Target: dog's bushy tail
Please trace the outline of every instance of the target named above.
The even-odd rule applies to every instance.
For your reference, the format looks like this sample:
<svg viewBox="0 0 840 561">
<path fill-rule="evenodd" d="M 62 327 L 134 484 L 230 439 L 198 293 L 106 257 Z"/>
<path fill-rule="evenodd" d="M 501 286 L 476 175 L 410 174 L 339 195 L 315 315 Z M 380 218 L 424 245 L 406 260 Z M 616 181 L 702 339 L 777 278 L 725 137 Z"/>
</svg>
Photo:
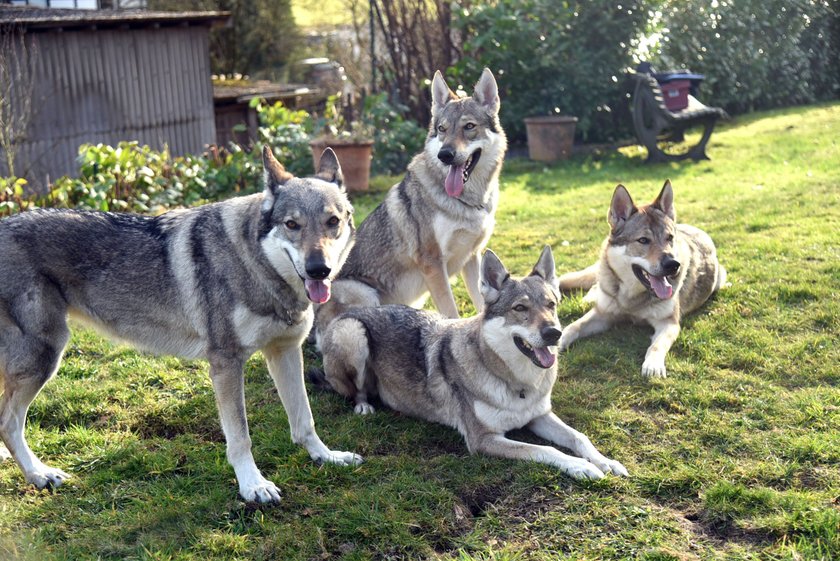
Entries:
<svg viewBox="0 0 840 561">
<path fill-rule="evenodd" d="M 583 270 L 567 273 L 560 276 L 558 280 L 560 290 L 564 292 L 570 292 L 574 290 L 588 290 L 594 286 L 597 280 L 597 274 L 599 267 L 599 263 L 596 263 Z"/>
</svg>

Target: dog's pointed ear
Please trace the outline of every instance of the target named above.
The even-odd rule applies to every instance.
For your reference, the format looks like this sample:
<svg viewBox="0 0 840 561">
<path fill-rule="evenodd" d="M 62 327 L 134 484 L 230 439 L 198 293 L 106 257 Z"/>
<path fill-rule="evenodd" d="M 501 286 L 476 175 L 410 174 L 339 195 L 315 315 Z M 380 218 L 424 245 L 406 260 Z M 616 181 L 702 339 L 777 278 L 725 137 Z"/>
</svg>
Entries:
<svg viewBox="0 0 840 561">
<path fill-rule="evenodd" d="M 608 221 L 612 229 L 615 230 L 619 227 L 637 211 L 637 209 L 627 189 L 620 183 L 615 189 L 612 199 L 610 209 L 608 215 Z"/>
<path fill-rule="evenodd" d="M 262 156 L 264 168 L 264 180 L 265 184 L 264 191 L 264 199 L 262 205 L 263 211 L 268 211 L 273 207 L 277 192 L 277 189 L 294 177 L 293 174 L 289 173 L 275 157 L 271 149 L 268 145 L 263 145 Z"/>
<path fill-rule="evenodd" d="M 275 157 L 271 149 L 268 145 L 264 145 L 262 153 L 263 164 L 266 175 L 266 182 L 278 185 L 283 185 L 290 179 L 294 177 L 293 174 L 289 173 Z"/>
<path fill-rule="evenodd" d="M 537 276 L 541 278 L 551 285 L 555 290 L 559 290 L 559 285 L 555 270 L 555 262 L 551 248 L 549 245 L 545 245 L 535 266 L 529 276 Z"/>
<path fill-rule="evenodd" d="M 493 74 L 489 68 L 485 68 L 480 78 L 475 87 L 473 97 L 478 103 L 484 107 L 492 115 L 498 114 L 500 106 L 500 101 L 497 84 Z"/>
<path fill-rule="evenodd" d="M 319 166 L 316 175 L 317 178 L 322 179 L 328 182 L 337 184 L 343 191 L 343 174 L 336 154 L 331 148 L 327 147 L 323 152 L 319 161 Z"/>
<path fill-rule="evenodd" d="M 441 72 L 437 70 L 433 78 L 431 87 L 432 101 L 432 114 L 435 114 L 446 105 L 449 101 L 458 99 L 456 95 L 451 91 L 445 81 Z"/>
<path fill-rule="evenodd" d="M 481 284 L 480 288 L 485 304 L 489 304 L 495 302 L 499 297 L 501 289 L 504 283 L 510 276 L 505 267 L 493 251 L 487 249 L 482 257 L 481 270 Z"/>
<path fill-rule="evenodd" d="M 672 186 L 669 179 L 665 181 L 665 182 L 661 191 L 653 204 L 653 205 L 667 215 L 667 216 L 676 222 L 676 216 L 674 204 L 674 198 Z"/>
</svg>

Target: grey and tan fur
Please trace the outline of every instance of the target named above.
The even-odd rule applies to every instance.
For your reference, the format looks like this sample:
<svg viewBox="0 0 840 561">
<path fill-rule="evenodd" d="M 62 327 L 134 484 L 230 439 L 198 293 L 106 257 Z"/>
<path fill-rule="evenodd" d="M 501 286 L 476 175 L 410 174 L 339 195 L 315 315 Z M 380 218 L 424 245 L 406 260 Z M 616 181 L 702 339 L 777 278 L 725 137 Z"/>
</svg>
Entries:
<svg viewBox="0 0 840 561">
<path fill-rule="evenodd" d="M 559 282 L 561 290 L 590 289 L 586 299 L 594 303 L 594 307 L 582 317 L 567 327 L 560 341 L 560 349 L 565 350 L 577 339 L 601 332 L 620 321 L 646 322 L 655 329 L 642 368 L 642 375 L 649 377 L 666 377 L 665 357 L 680 332 L 680 317 L 702 306 L 711 295 L 726 283 L 726 271 L 718 262 L 715 245 L 706 233 L 695 227 L 677 223 L 671 182 L 667 180 L 653 204 L 636 207 L 624 185 L 618 185 L 614 192 L 608 216 L 611 232 L 603 244 L 600 259 L 596 264 L 582 271 L 562 275 Z"/>
<path fill-rule="evenodd" d="M 459 317 L 449 281 L 454 274 L 462 273 L 470 297 L 477 311 L 483 309 L 478 280 L 480 256 L 494 228 L 499 192 L 499 177 L 506 148 L 506 139 L 498 118 L 500 104 L 496 82 L 491 72 L 485 68 L 472 97 L 458 98 L 448 87 L 439 71 L 432 81 L 432 117 L 424 150 L 412 160 L 402 181 L 391 189 L 386 198 L 359 226 L 355 245 L 334 286 L 334 297 L 328 304 L 317 307 L 316 327 L 319 331 L 341 312 L 351 307 L 402 304 L 421 307 L 430 292 L 437 309 L 446 317 Z"/>
<path fill-rule="evenodd" d="M 25 418 L 30 403 L 57 369 L 69 336 L 68 315 L 139 348 L 156 353 L 207 359 L 227 448 L 227 456 L 235 471 L 241 496 L 248 501 L 275 502 L 280 498 L 278 487 L 261 475 L 253 459 L 245 409 L 243 364 L 255 352 L 261 349 L 289 418 L 292 439 L 306 448 L 313 460 L 352 465 L 362 460 L 352 453 L 329 450 L 316 434 L 303 380 L 301 345 L 313 323 L 312 301 L 324 302 L 329 296 L 329 285 L 349 253 L 354 231 L 351 206 L 341 185 L 341 171 L 333 151 L 325 151 L 317 177 L 302 179 L 289 175 L 267 147 L 263 153 L 267 185 L 262 193 L 184 210 L 175 210 L 154 218 L 123 214 L 58 210 L 30 211 L 0 222 L 0 378 L 5 382 L 0 407 L 0 436 L 30 483 L 40 488 L 60 486 L 69 475 L 45 464 L 31 451 L 24 437 Z"/>
<path fill-rule="evenodd" d="M 563 423 L 551 410 L 551 392 L 557 376 L 556 356 L 552 350 L 562 335 L 556 314 L 558 295 L 551 250 L 547 245 L 530 275 L 520 280 L 513 279 L 493 252 L 484 252 L 481 289 L 485 304 L 484 312 L 467 319 L 446 319 L 434 313 L 399 305 L 351 309 L 331 323 L 323 335 L 324 378 L 336 391 L 354 400 L 356 413 L 373 413 L 368 397 L 376 394 L 386 406 L 403 413 L 456 428 L 464 437 L 470 453 L 548 463 L 577 478 L 602 478 L 605 473 L 628 474 L 622 465 L 599 454 L 587 437 Z M 583 457 L 566 455 L 554 447 L 511 440 L 504 433 L 525 426 L 545 440 L 568 449 Z"/>
</svg>

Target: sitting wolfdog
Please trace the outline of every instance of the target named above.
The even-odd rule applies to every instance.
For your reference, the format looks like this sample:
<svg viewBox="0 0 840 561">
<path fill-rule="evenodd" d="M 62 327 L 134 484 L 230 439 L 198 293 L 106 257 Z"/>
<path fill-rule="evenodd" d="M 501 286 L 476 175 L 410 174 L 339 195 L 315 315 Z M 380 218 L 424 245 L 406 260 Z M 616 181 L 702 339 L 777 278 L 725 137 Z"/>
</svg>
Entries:
<svg viewBox="0 0 840 561">
<path fill-rule="evenodd" d="M 552 349 L 562 335 L 555 311 L 558 298 L 552 252 L 547 245 L 530 275 L 515 281 L 492 251 L 486 251 L 482 261 L 482 292 L 486 309 L 470 319 L 447 320 L 434 313 L 399 305 L 389 305 L 376 308 L 355 308 L 338 317 L 325 331 L 322 343 L 324 374 L 314 373 L 317 382 L 327 381 L 332 388 L 355 401 L 355 412 L 365 414 L 373 412 L 367 396 L 377 394 L 386 406 L 412 416 L 454 427 L 464 436 L 469 452 L 548 463 L 577 478 L 602 478 L 605 473 L 628 475 L 623 465 L 600 454 L 585 436 L 563 423 L 551 410 L 551 391 L 557 376 L 556 357 Z M 552 447 L 510 440 L 504 433 L 525 426 L 542 438 L 579 454 L 582 458 L 567 455 Z"/>
<path fill-rule="evenodd" d="M 636 208 L 625 186 L 619 184 L 615 189 L 608 217 L 611 233 L 604 243 L 599 262 L 582 271 L 561 275 L 559 283 L 561 290 L 591 289 L 585 298 L 595 304 L 589 312 L 566 328 L 560 341 L 560 350 L 566 350 L 576 339 L 601 332 L 620 321 L 646 322 L 653 326 L 654 333 L 642 367 L 642 375 L 649 377 L 666 377 L 665 356 L 679 334 L 681 316 L 698 308 L 726 282 L 726 270 L 718 263 L 715 245 L 707 234 L 695 227 L 677 223 L 671 183 L 667 180 L 654 203 Z"/>
<path fill-rule="evenodd" d="M 471 97 L 459 98 L 449 89 L 439 71 L 432 81 L 431 121 L 424 150 L 412 160 L 402 181 L 390 189 L 386 198 L 359 226 L 354 247 L 333 286 L 333 299 L 316 309 L 316 338 L 332 319 L 348 308 L 386 304 L 402 304 L 421 307 L 430 292 L 437 310 L 446 317 L 454 318 L 459 316 L 449 279 L 461 271 L 468 292 L 476 309 L 481 311 L 482 303 L 479 288 L 479 258 L 493 231 L 499 194 L 499 177 L 506 148 L 506 139 L 498 118 L 500 103 L 496 81 L 491 72 L 485 68 Z"/>
</svg>

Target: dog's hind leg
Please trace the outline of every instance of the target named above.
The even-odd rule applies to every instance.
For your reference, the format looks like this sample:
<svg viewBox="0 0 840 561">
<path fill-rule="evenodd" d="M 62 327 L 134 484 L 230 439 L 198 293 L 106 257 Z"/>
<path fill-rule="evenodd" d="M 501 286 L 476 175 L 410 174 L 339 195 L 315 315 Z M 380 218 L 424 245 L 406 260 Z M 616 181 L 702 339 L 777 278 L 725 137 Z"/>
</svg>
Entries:
<svg viewBox="0 0 840 561">
<path fill-rule="evenodd" d="M 45 384 L 57 371 L 63 350 L 69 338 L 69 333 L 64 318 L 56 314 L 47 314 L 38 318 L 45 320 L 42 325 L 27 325 L 25 330 L 10 321 L 0 322 L 0 375 L 4 380 L 3 394 L 0 400 L 0 437 L 21 469 L 27 481 L 40 489 L 59 486 L 70 476 L 62 470 L 46 466 L 29 448 L 24 435 L 26 416 L 30 405 Z"/>
<path fill-rule="evenodd" d="M 357 414 L 370 414 L 375 411 L 368 401 L 368 390 L 373 384 L 373 380 L 367 376 L 367 362 L 370 354 L 366 329 L 362 323 L 355 319 L 349 318 L 338 319 L 330 328 L 324 342 L 324 356 L 323 360 L 326 379 L 335 390 L 346 397 L 354 400 L 355 405 L 354 410 Z"/>
<path fill-rule="evenodd" d="M 589 438 L 564 423 L 553 413 L 549 413 L 531 421 L 527 426 L 534 434 L 555 444 L 571 450 L 592 463 L 605 473 L 611 473 L 624 476 L 629 475 L 625 467 L 617 461 L 606 458 L 593 446 Z"/>
<path fill-rule="evenodd" d="M 355 453 L 331 450 L 321 440 L 315 430 L 313 418 L 304 382 L 302 352 L 299 345 L 292 348 L 271 347 L 263 349 L 270 374 L 275 384 L 288 417 L 293 442 L 305 447 L 314 461 L 345 465 L 356 465 L 362 462 L 362 458 Z"/>
<path fill-rule="evenodd" d="M 599 312 L 597 308 L 593 308 L 580 318 L 568 326 L 563 330 L 561 338 L 559 342 L 559 350 L 564 351 L 568 349 L 570 345 L 578 339 L 602 332 L 609 328 L 612 324 L 612 319 L 608 316 Z"/>
<path fill-rule="evenodd" d="M 596 263 L 582 270 L 563 274 L 559 276 L 558 280 L 560 290 L 564 292 L 569 292 L 576 289 L 589 290 L 597 281 L 597 274 L 600 267 L 600 263 Z"/>
</svg>

